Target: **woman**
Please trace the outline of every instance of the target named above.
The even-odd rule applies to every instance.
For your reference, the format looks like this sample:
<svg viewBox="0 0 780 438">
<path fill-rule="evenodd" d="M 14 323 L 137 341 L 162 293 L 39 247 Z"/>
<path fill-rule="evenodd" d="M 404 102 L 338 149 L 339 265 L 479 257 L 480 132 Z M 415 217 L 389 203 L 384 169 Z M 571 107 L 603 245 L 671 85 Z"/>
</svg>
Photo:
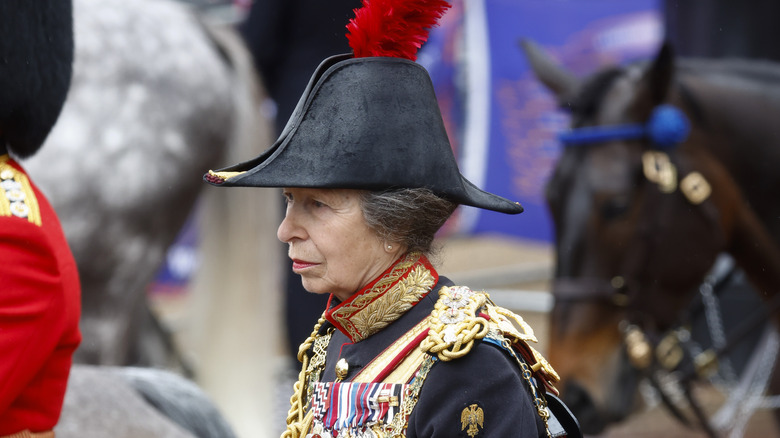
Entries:
<svg viewBox="0 0 780 438">
<path fill-rule="evenodd" d="M 407 59 L 385 56 L 361 56 L 363 49 L 353 46 L 355 54 L 327 58 L 315 72 L 281 136 L 269 150 L 253 160 L 205 175 L 206 181 L 219 186 L 281 187 L 287 203 L 286 215 L 276 235 L 288 244 L 294 272 L 300 274 L 306 290 L 331 296 L 326 311 L 297 355 L 303 364 L 288 417 L 287 437 L 453 437 L 457 436 L 528 437 L 560 436 L 565 433 L 558 420 L 570 425 L 574 419 L 549 417 L 544 388 L 557 378 L 547 362 L 526 343 L 534 338 L 530 328 L 518 317 L 492 304 L 485 293 L 474 292 L 438 275 L 428 258 L 435 234 L 459 203 L 511 214 L 523 212 L 519 204 L 479 189 L 461 175 L 448 141 L 429 76 L 421 66 Z"/>
</svg>

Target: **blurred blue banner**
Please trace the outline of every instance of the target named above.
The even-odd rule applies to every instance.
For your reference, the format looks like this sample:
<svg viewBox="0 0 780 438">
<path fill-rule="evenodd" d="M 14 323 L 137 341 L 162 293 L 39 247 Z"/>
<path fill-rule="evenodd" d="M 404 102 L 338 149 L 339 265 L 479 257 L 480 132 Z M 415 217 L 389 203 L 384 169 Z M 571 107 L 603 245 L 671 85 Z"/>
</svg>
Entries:
<svg viewBox="0 0 780 438">
<path fill-rule="evenodd" d="M 197 208 L 195 208 L 192 214 L 179 233 L 176 240 L 167 250 L 165 262 L 157 274 L 155 280 L 150 286 L 148 292 L 157 296 L 162 295 L 179 295 L 187 292 L 187 287 L 198 266 L 198 243 Z"/>
<path fill-rule="evenodd" d="M 619 64 L 652 56 L 659 47 L 663 32 L 658 0 L 466 0 L 454 3 L 417 58 L 431 73 L 451 140 L 465 176 L 483 189 L 520 202 L 527 210 L 518 217 L 471 208 L 461 208 L 448 226 L 446 233 L 496 233 L 549 242 L 553 239 L 552 224 L 543 198 L 544 186 L 551 173 L 560 148 L 556 135 L 568 126 L 567 114 L 557 109 L 552 95 L 535 78 L 519 47 L 519 41 L 526 37 L 539 44 L 564 66 L 580 76 L 607 65 Z"/>
</svg>

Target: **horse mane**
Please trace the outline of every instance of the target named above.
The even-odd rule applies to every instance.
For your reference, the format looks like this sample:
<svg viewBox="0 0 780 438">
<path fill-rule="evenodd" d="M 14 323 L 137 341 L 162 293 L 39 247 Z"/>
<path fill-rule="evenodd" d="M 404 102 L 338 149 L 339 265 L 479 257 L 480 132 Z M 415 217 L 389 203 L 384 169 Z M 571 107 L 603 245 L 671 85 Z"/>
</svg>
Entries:
<svg viewBox="0 0 780 438">
<path fill-rule="evenodd" d="M 704 122 L 701 113 L 701 105 L 689 85 L 695 81 L 699 81 L 721 86 L 735 90 L 739 90 L 750 95 L 760 96 L 762 100 L 770 102 L 780 111 L 780 64 L 761 60 L 751 60 L 735 58 L 714 59 L 692 58 L 681 58 L 677 60 L 676 77 L 675 83 L 682 99 L 691 107 L 694 116 L 700 122 Z"/>
<path fill-rule="evenodd" d="M 688 110 L 693 122 L 699 125 L 703 132 L 713 133 L 703 145 L 721 161 L 739 186 L 747 202 L 761 219 L 773 239 L 780 240 L 780 227 L 774 219 L 780 214 L 780 207 L 774 200 L 780 185 L 780 175 L 775 171 L 780 159 L 780 149 L 776 148 L 777 131 L 775 122 L 780 115 L 780 64 L 764 61 L 737 59 L 708 59 L 684 58 L 677 61 L 675 90 Z"/>
<path fill-rule="evenodd" d="M 678 72 L 685 75 L 704 76 L 723 75 L 752 82 L 775 85 L 780 82 L 780 64 L 765 60 L 752 60 L 737 58 L 709 59 L 700 58 L 681 58 L 677 60 Z"/>
<path fill-rule="evenodd" d="M 676 72 L 673 88 L 688 108 L 694 121 L 704 126 L 708 125 L 704 115 L 703 106 L 696 94 L 689 85 L 692 81 L 701 81 L 713 83 L 719 82 L 730 88 L 739 88 L 747 92 L 751 91 L 774 103 L 780 110 L 780 90 L 777 86 L 780 82 L 780 63 L 763 60 L 752 60 L 736 58 L 710 59 L 702 58 L 677 58 L 675 62 Z M 579 91 L 569 102 L 563 102 L 564 109 L 579 117 L 588 118 L 595 116 L 607 92 L 615 79 L 633 69 L 637 68 L 644 70 L 649 64 L 648 60 L 640 60 L 622 67 L 618 66 L 605 68 L 585 78 Z M 774 88 L 774 93 L 768 87 Z"/>
</svg>

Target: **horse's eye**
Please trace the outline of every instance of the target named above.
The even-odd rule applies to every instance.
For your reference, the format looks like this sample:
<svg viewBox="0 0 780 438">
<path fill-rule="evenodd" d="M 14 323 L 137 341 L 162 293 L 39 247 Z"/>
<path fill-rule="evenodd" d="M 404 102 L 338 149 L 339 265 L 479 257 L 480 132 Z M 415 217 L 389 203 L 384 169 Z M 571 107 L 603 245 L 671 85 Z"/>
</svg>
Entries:
<svg viewBox="0 0 780 438">
<path fill-rule="evenodd" d="M 616 219 L 624 215 L 629 209 L 631 201 L 629 196 L 615 196 L 605 201 L 601 206 L 601 214 L 603 219 L 608 221 Z"/>
</svg>

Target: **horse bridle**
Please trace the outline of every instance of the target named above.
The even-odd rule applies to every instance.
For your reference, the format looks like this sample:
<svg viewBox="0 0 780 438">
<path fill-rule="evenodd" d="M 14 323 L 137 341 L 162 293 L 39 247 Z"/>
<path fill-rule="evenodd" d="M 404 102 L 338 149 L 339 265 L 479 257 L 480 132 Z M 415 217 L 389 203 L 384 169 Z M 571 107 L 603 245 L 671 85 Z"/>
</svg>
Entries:
<svg viewBox="0 0 780 438">
<path fill-rule="evenodd" d="M 621 324 L 625 350 L 632 366 L 645 376 L 660 396 L 663 403 L 675 418 L 690 428 L 691 422 L 669 395 L 656 377 L 658 370 L 670 372 L 684 368 L 679 384 L 683 386 L 685 395 L 700 427 L 711 437 L 717 436 L 699 403 L 695 399 L 689 389 L 694 378 L 712 373 L 718 358 L 724 354 L 754 327 L 764 322 L 767 317 L 759 315 L 750 319 L 748 327 L 744 327 L 721 348 L 707 350 L 694 357 L 684 349 L 679 330 L 691 317 L 690 310 L 678 317 L 678 323 L 669 331 L 649 336 L 631 314 L 640 296 L 640 285 L 626 275 L 618 275 L 609 280 L 601 278 L 563 278 L 554 280 L 553 294 L 556 301 L 602 301 L 627 310 L 627 317 Z M 667 194 L 679 189 L 691 204 L 702 207 L 708 216 L 716 218 L 718 214 L 713 204 L 704 202 L 710 197 L 711 187 L 703 175 L 695 171 L 689 173 L 678 181 L 677 168 L 672 162 L 667 151 L 682 143 L 689 135 L 690 125 L 684 114 L 678 109 L 670 105 L 660 105 L 654 109 L 648 122 L 644 124 L 631 124 L 577 128 L 561 134 L 559 139 L 567 146 L 577 146 L 616 140 L 647 139 L 654 147 L 644 152 L 642 159 L 643 174 L 648 181 L 657 185 L 658 189 L 655 193 Z M 639 232 L 644 234 L 641 256 L 626 262 L 637 268 L 649 257 L 652 244 L 648 239 L 650 232 L 646 229 Z M 638 272 L 632 269 L 623 269 L 622 273 Z M 712 276 L 704 281 L 712 281 Z"/>
<path fill-rule="evenodd" d="M 642 159 L 642 167 L 645 178 L 650 182 L 656 184 L 663 194 L 673 193 L 678 187 L 677 167 L 673 164 L 666 151 L 675 147 L 686 139 L 690 131 L 690 123 L 682 111 L 669 104 L 657 105 L 646 124 L 623 124 L 574 128 L 558 136 L 565 146 L 584 146 L 602 142 L 616 140 L 646 139 L 655 147 L 644 152 Z M 619 275 L 608 280 L 601 278 L 564 278 L 555 280 L 554 295 L 556 300 L 572 301 L 583 300 L 601 300 L 609 302 L 619 307 L 629 307 L 638 298 L 638 284 L 626 275 Z M 711 189 L 705 178 L 699 173 L 694 171 L 686 175 L 679 183 L 679 187 L 688 200 L 695 205 L 701 205 L 710 195 Z M 641 266 L 642 259 L 633 263 L 637 267 Z M 623 269 L 622 272 L 636 272 L 632 269 Z M 714 216 L 713 212 L 708 212 L 709 216 Z M 644 241 L 650 238 L 646 235 Z"/>
<path fill-rule="evenodd" d="M 673 105 L 660 105 L 654 109 L 647 124 L 622 124 L 574 128 L 559 135 L 559 139 L 566 147 L 591 145 L 597 143 L 616 140 L 649 139 L 651 143 L 657 145 L 662 149 L 667 149 L 680 143 L 686 139 L 690 131 L 690 124 L 684 114 Z M 637 289 L 634 284 L 627 284 L 626 276 L 616 276 L 609 280 L 599 278 L 555 279 L 554 299 L 567 301 L 578 300 L 603 300 L 621 307 L 627 307 L 636 297 L 636 293 L 626 293 Z M 648 179 L 659 184 L 663 191 L 667 191 L 672 181 L 676 185 L 676 172 L 672 172 L 668 158 L 662 159 L 664 152 L 650 152 L 647 159 L 643 158 L 643 168 Z"/>
</svg>

